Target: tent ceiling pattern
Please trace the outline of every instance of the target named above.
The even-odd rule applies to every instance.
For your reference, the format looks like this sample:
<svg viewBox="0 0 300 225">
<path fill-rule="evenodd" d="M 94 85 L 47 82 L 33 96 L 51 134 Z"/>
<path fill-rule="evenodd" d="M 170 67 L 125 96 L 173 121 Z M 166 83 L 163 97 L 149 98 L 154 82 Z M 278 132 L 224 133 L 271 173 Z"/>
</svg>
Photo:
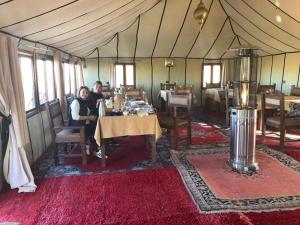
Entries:
<svg viewBox="0 0 300 225">
<path fill-rule="evenodd" d="M 193 16 L 193 12 L 200 0 L 73 0 L 18 0 L 0 1 L 0 31 L 21 38 L 20 45 L 31 41 L 60 49 L 70 54 L 82 57 L 98 57 L 95 48 L 99 49 L 100 57 L 174 57 L 215 59 L 232 57 L 233 53 L 226 50 L 243 45 L 252 45 L 258 47 L 260 55 L 280 54 L 287 52 L 300 52 L 300 16 L 297 11 L 300 7 L 300 1 L 296 0 L 285 1 L 281 0 L 202 0 L 210 12 L 201 31 Z"/>
</svg>

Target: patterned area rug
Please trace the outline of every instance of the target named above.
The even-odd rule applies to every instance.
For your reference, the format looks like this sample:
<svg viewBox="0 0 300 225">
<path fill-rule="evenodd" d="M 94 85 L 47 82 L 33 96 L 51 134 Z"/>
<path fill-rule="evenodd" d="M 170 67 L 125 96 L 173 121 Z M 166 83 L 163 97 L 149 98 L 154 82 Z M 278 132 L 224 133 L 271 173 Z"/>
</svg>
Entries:
<svg viewBox="0 0 300 225">
<path fill-rule="evenodd" d="M 33 171 L 36 178 L 53 177 L 64 176 L 83 175 L 103 173 L 120 172 L 132 170 L 138 170 L 142 169 L 162 167 L 166 168 L 173 165 L 170 159 L 170 148 L 167 136 L 166 130 L 163 130 L 163 134 L 157 143 L 157 152 L 158 162 L 154 165 L 151 160 L 151 148 L 144 148 L 144 138 L 140 136 L 114 139 L 121 145 L 115 152 L 109 152 L 107 167 L 103 168 L 101 165 L 101 160 L 92 156 L 88 157 L 88 165 L 82 166 L 80 157 L 66 157 L 61 147 L 59 150 L 59 165 L 55 165 L 52 151 L 48 151 L 40 162 L 36 164 Z M 206 143 L 210 142 L 217 143 L 228 141 L 226 134 L 215 126 L 204 123 L 197 122 L 193 122 L 192 127 L 192 132 L 193 144 L 203 144 L 200 146 L 206 146 Z M 182 141 L 185 142 L 180 144 L 183 148 L 187 148 L 185 141 Z M 180 135 L 186 135 L 186 131 L 183 130 Z"/>
<path fill-rule="evenodd" d="M 208 213 L 242 211 L 247 212 L 252 211 L 257 212 L 268 211 L 287 210 L 300 208 L 300 191 L 299 187 L 300 181 L 300 163 L 286 155 L 263 146 L 257 146 L 258 161 L 260 168 L 258 172 L 251 175 L 240 174 L 233 172 L 227 164 L 223 154 L 229 155 L 229 144 L 218 144 L 205 148 L 198 148 L 195 146 L 191 149 L 183 151 L 171 151 L 172 161 L 179 171 L 186 186 L 200 211 Z M 206 159 L 211 158 L 208 163 Z M 272 164 L 272 166 L 265 164 L 267 163 Z"/>
</svg>

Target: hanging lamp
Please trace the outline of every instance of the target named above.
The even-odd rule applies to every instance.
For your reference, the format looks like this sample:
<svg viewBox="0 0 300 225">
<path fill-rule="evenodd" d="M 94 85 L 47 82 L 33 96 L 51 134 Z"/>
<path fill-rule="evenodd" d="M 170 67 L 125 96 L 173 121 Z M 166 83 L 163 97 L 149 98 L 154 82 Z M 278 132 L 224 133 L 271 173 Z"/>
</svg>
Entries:
<svg viewBox="0 0 300 225">
<path fill-rule="evenodd" d="M 200 25 L 200 29 L 202 29 L 202 27 L 208 15 L 208 11 L 204 4 L 201 0 L 200 2 L 194 11 L 194 13 L 193 14 L 195 19 L 198 23 Z"/>
</svg>

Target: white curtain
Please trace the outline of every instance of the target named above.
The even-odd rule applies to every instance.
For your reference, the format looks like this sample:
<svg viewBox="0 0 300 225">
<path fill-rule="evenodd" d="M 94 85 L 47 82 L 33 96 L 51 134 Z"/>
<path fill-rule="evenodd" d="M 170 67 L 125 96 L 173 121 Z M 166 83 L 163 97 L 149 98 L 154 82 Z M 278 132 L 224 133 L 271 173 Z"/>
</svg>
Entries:
<svg viewBox="0 0 300 225">
<path fill-rule="evenodd" d="M 11 115 L 12 121 L 9 127 L 9 138 L 3 164 L 3 170 L 5 179 L 10 185 L 12 189 L 18 188 L 20 192 L 34 192 L 36 188 L 31 170 L 27 158 L 24 147 L 29 141 L 26 120 L 24 97 L 18 55 L 16 41 L 9 37 L 3 36 L 0 39 L 0 111 L 6 116 Z"/>
<path fill-rule="evenodd" d="M 54 69 L 55 79 L 57 91 L 57 97 L 59 98 L 62 112 L 64 119 L 68 118 L 67 117 L 67 108 L 66 104 L 64 100 L 65 91 L 64 80 L 63 70 L 62 59 L 60 52 L 56 52 L 54 55 Z"/>
<path fill-rule="evenodd" d="M 229 79 L 229 60 L 222 60 L 222 68 L 221 83 L 221 87 L 225 87 L 227 83 L 227 82 Z"/>
</svg>

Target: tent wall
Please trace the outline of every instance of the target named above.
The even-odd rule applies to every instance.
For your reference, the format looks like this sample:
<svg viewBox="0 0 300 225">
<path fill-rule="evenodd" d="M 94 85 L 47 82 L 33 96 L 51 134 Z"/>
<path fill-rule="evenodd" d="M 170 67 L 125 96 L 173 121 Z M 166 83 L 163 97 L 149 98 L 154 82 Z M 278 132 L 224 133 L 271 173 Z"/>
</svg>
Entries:
<svg viewBox="0 0 300 225">
<path fill-rule="evenodd" d="M 176 58 L 174 67 L 170 68 L 170 81 L 171 83 L 175 82 L 179 85 L 184 85 L 185 79 L 185 68 L 186 70 L 186 85 L 193 85 L 196 94 L 197 100 L 197 104 L 200 104 L 201 100 L 201 96 L 200 92 L 201 88 L 202 59 L 187 59 L 185 64 L 185 58 Z M 147 93 L 148 98 L 150 99 L 151 93 L 151 58 L 137 58 L 136 61 L 136 81 L 137 87 L 143 88 Z M 164 65 L 164 58 L 152 58 L 153 72 L 153 102 L 156 106 L 160 87 L 160 83 L 164 83 L 168 78 L 168 69 Z M 85 83 L 88 87 L 92 87 L 93 83 L 98 79 L 97 70 L 98 70 L 97 63 L 97 59 L 88 59 L 86 63 L 87 67 L 83 69 Z M 110 77 L 113 76 L 113 71 L 114 59 L 103 58 L 105 59 L 100 59 L 100 80 L 105 83 L 105 82 L 110 81 Z M 124 60 L 120 59 L 119 62 L 125 62 Z"/>
<path fill-rule="evenodd" d="M 297 85 L 298 78 L 299 74 L 300 58 L 300 53 L 289 53 L 285 55 L 283 54 L 279 55 L 269 56 L 259 58 L 258 63 L 258 81 L 262 84 L 271 84 L 276 83 L 276 90 L 282 90 L 286 96 L 290 94 L 291 85 Z"/>
</svg>

